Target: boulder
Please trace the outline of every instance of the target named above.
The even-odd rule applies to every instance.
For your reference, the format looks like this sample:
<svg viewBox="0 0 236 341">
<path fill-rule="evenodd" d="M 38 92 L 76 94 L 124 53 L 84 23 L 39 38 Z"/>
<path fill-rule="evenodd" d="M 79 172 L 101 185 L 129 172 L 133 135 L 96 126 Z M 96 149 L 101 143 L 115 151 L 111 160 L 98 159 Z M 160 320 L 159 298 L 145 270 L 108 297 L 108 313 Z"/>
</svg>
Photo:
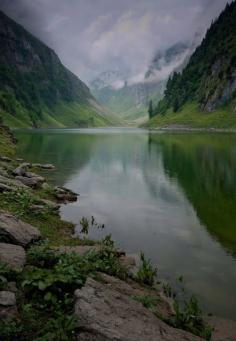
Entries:
<svg viewBox="0 0 236 341">
<path fill-rule="evenodd" d="M 4 243 L 0 243 L 0 261 L 15 269 L 22 269 L 25 264 L 26 260 L 26 255 L 25 250 L 21 246 Z"/>
<path fill-rule="evenodd" d="M 2 242 L 6 242 L 20 245 L 24 247 L 26 246 L 33 241 L 38 240 L 41 236 L 41 235 L 37 228 L 34 227 L 29 224 L 22 221 L 18 219 L 14 216 L 11 214 L 4 212 L 0 212 L 0 241 Z"/>
<path fill-rule="evenodd" d="M 236 341 L 236 321 L 220 318 L 214 316 L 212 317 L 208 317 L 205 319 L 207 323 L 213 327 L 214 329 L 212 336 L 211 341 Z"/>
<path fill-rule="evenodd" d="M 42 182 L 41 181 L 40 179 L 35 178 L 31 178 L 24 176 L 16 176 L 16 179 L 26 186 L 28 187 L 35 188 L 41 187 Z"/>
<path fill-rule="evenodd" d="M 78 318 L 79 329 L 78 340 L 124 341 L 159 341 L 157 340 L 180 341 L 187 340 L 189 341 L 200 340 L 200 338 L 184 331 L 173 328 L 163 322 L 147 309 L 140 303 L 123 294 L 104 285 L 90 278 L 88 278 L 84 287 L 75 291 L 75 313 Z"/>
<path fill-rule="evenodd" d="M 29 178 L 34 178 L 38 180 L 39 182 L 43 183 L 45 182 L 45 178 L 35 173 L 31 172 L 27 172 L 26 171 L 25 176 Z"/>
<path fill-rule="evenodd" d="M 16 298 L 14 293 L 9 291 L 0 291 L 0 319 L 7 320 L 11 319 L 16 316 L 17 313 Z"/>
<path fill-rule="evenodd" d="M 72 202 L 77 201 L 78 194 L 64 187 L 55 187 L 55 195 L 58 200 L 64 202 Z"/>
<path fill-rule="evenodd" d="M 29 163 L 25 163 L 27 162 L 23 163 L 17 167 L 17 168 L 13 170 L 13 175 L 16 176 L 24 176 L 28 169 L 32 167 L 33 166 Z"/>
</svg>

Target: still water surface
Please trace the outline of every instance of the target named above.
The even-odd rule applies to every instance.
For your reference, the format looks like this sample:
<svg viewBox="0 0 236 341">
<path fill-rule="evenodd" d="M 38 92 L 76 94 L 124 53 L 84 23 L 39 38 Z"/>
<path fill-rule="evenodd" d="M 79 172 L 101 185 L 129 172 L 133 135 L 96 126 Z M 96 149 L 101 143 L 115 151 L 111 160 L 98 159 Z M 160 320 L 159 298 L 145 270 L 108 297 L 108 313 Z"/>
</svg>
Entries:
<svg viewBox="0 0 236 341">
<path fill-rule="evenodd" d="M 236 320 L 236 135 L 224 134 L 189 133 L 161 133 L 135 129 L 67 129 L 59 130 L 17 131 L 19 141 L 18 154 L 31 162 L 52 163 L 58 168 L 49 174 L 51 181 L 56 184 L 63 185 L 79 193 L 80 197 L 78 202 L 63 206 L 61 210 L 62 217 L 75 223 L 79 233 L 79 221 L 84 216 L 89 217 L 94 216 L 99 223 L 105 223 L 106 229 L 92 232 L 91 237 L 101 238 L 110 232 L 118 245 L 127 251 L 133 253 L 143 250 L 157 267 L 159 276 L 173 281 L 182 274 L 187 290 L 197 295 L 206 311 Z"/>
</svg>

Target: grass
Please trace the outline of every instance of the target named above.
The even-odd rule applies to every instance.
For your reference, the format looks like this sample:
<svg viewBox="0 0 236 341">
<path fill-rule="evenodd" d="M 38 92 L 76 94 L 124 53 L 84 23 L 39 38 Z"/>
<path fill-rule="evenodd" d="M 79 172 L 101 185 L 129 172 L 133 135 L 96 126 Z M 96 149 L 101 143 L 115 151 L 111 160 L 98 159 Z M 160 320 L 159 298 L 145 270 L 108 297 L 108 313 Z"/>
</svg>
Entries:
<svg viewBox="0 0 236 341">
<path fill-rule="evenodd" d="M 13 141 L 12 137 L 9 133 L 4 127 L 0 125 L 0 155 L 10 156 L 14 155 L 15 149 L 15 145 Z"/>
<path fill-rule="evenodd" d="M 236 104 L 234 101 L 230 105 L 220 108 L 215 111 L 210 113 L 202 112 L 199 109 L 197 103 L 189 103 L 184 106 L 178 113 L 174 113 L 169 110 L 166 115 L 158 115 L 144 125 L 145 126 L 151 128 L 166 127 L 176 125 L 188 127 L 193 128 L 206 128 L 229 129 L 236 128 L 236 115 L 233 111 Z"/>
</svg>

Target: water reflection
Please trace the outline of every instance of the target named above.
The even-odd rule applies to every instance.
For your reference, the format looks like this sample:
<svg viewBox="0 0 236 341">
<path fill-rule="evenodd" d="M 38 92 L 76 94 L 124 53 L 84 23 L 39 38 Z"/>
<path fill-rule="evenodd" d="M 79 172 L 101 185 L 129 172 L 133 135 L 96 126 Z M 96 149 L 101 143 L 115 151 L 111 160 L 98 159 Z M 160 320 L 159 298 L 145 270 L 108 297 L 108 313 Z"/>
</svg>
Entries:
<svg viewBox="0 0 236 341">
<path fill-rule="evenodd" d="M 176 179 L 194 208 L 200 221 L 215 238 L 230 252 L 236 254 L 236 211 L 235 207 L 236 199 L 236 137 L 233 135 L 189 135 L 174 134 L 170 135 L 149 135 L 150 143 L 162 148 L 162 153 L 163 163 L 166 175 L 171 179 Z"/>
<path fill-rule="evenodd" d="M 180 134 L 160 134 L 137 130 L 72 130 L 25 132 L 19 132 L 19 155 L 36 162 L 51 162 L 57 166 L 57 172 L 49 174 L 55 183 L 63 184 L 80 193 L 80 197 L 77 203 L 64 206 L 61 211 L 62 216 L 78 225 L 81 217 L 94 215 L 99 222 L 106 224 L 106 230 L 92 232 L 90 237 L 99 238 L 106 234 L 111 233 L 119 246 L 130 252 L 144 251 L 158 267 L 160 277 L 170 277 L 171 281 L 183 273 L 186 283 L 187 289 L 199 297 L 207 309 L 224 316 L 235 318 L 236 314 L 235 302 L 236 271 L 234 254 L 236 250 L 236 214 L 234 210 L 236 202 L 236 137 L 232 135 Z"/>
</svg>

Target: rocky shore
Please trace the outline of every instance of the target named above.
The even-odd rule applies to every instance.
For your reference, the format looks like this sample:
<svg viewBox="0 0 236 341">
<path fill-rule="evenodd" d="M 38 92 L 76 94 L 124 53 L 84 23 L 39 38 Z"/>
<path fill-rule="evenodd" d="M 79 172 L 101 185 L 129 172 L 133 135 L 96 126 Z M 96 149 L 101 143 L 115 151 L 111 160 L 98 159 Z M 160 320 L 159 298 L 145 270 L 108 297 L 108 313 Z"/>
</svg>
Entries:
<svg viewBox="0 0 236 341">
<path fill-rule="evenodd" d="M 36 340 L 40 341 L 67 340 L 106 341 L 205 340 L 236 340 L 236 323 L 214 317 L 203 318 L 196 301 L 191 301 L 184 309 L 178 306 L 170 292 L 156 280 L 156 271 L 143 254 L 139 260 L 117 249 L 109 235 L 101 243 L 73 236 L 73 225 L 60 219 L 59 212 L 60 205 L 77 200 L 77 194 L 63 187 L 54 187 L 47 183 L 43 171 L 53 171 L 54 165 L 45 164 L 32 164 L 20 159 L 14 159 L 0 155 L 0 340 Z"/>
</svg>

